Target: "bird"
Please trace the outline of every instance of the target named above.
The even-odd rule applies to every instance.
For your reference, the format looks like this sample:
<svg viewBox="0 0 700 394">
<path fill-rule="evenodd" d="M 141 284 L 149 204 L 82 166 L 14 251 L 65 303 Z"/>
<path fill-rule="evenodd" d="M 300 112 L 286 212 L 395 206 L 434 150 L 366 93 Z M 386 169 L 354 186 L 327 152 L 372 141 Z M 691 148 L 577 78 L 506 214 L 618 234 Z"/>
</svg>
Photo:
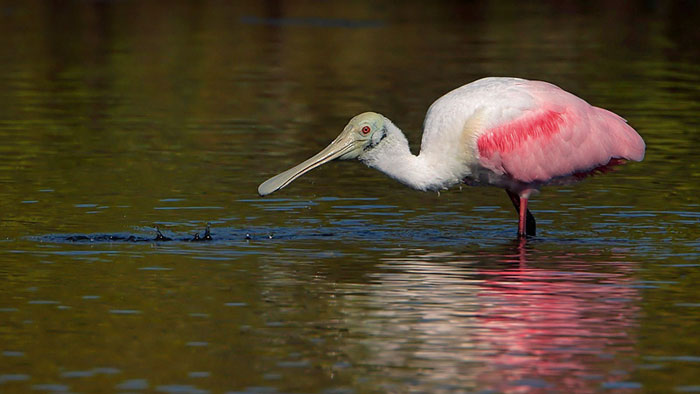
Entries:
<svg viewBox="0 0 700 394">
<path fill-rule="evenodd" d="M 375 112 L 365 112 L 353 117 L 338 136 L 326 148 L 307 160 L 263 182 L 258 188 L 259 195 L 264 196 L 283 188 L 305 173 L 334 159 L 345 160 L 356 159 L 409 187 L 421 191 L 438 191 L 462 184 L 473 186 L 493 186 L 505 189 L 518 215 L 518 239 L 536 235 L 536 222 L 528 207 L 528 199 L 545 186 L 571 185 L 591 175 L 608 172 L 614 167 L 629 161 L 643 161 L 646 147 L 644 140 L 623 118 L 612 112 L 593 105 L 551 83 L 511 77 L 486 77 L 456 88 L 439 98 L 429 107 L 424 121 L 420 152 L 414 156 L 403 132 L 387 117 Z"/>
</svg>

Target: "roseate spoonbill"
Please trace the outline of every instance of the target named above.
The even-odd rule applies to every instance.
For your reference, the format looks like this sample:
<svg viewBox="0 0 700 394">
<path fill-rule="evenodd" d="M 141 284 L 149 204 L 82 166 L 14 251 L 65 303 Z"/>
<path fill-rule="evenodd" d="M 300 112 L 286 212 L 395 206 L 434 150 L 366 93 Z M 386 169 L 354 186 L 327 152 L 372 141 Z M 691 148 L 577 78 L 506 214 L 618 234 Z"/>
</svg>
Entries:
<svg viewBox="0 0 700 394">
<path fill-rule="evenodd" d="M 353 117 L 337 138 L 318 154 L 292 168 L 269 179 L 258 187 L 258 193 L 263 196 L 281 189 L 303 174 L 333 159 L 358 159 L 367 165 L 412 188 L 423 191 L 445 189 L 460 183 L 497 186 L 505 189 L 519 215 L 518 236 L 535 235 L 535 221 L 527 206 L 528 198 L 543 186 L 569 184 L 628 160 L 642 161 L 645 151 L 645 143 L 638 133 L 616 114 L 594 106 L 550 83 L 516 78 L 490 77 L 472 82 L 447 93 L 432 104 L 426 115 L 420 153 L 416 156 L 411 153 L 407 139 L 399 128 L 380 113 L 366 112 Z"/>
</svg>

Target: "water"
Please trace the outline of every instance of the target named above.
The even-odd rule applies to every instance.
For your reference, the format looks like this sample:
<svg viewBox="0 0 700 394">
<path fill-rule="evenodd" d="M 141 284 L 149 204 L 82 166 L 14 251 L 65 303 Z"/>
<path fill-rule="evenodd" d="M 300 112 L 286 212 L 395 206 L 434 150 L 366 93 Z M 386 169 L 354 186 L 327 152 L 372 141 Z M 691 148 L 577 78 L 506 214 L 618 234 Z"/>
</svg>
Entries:
<svg viewBox="0 0 700 394">
<path fill-rule="evenodd" d="M 39 2 L 0 5 L 0 392 L 46 391 L 273 392 L 491 392 L 700 391 L 699 219 L 698 120 L 699 105 L 698 6 L 692 2 L 575 3 L 522 5 L 517 2 L 444 3 L 267 3 Z M 523 244 L 515 239 L 516 218 L 506 194 L 498 189 L 465 187 L 438 194 L 413 192 L 356 163 L 334 163 L 314 171 L 271 198 L 257 198 L 256 186 L 268 177 L 312 155 L 335 137 L 353 114 L 367 110 L 381 111 L 402 127 L 417 150 L 422 119 L 431 101 L 453 88 L 486 75 L 509 75 L 548 80 L 627 118 L 648 144 L 646 160 L 575 186 L 545 189 L 530 205 L 538 221 L 539 236 Z M 212 241 L 192 242 L 195 234 L 203 235 L 209 223 Z M 169 241 L 156 241 L 156 225 Z"/>
</svg>

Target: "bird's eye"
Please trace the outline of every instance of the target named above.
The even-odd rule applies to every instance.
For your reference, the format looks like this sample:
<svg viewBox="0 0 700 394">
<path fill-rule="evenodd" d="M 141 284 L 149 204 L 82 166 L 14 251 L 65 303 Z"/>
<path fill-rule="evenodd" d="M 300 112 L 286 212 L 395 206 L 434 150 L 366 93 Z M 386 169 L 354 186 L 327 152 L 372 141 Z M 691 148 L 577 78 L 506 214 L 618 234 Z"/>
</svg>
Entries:
<svg viewBox="0 0 700 394">
<path fill-rule="evenodd" d="M 369 134 L 371 130 L 372 129 L 368 126 L 363 126 L 361 130 L 362 134 L 365 135 Z"/>
</svg>

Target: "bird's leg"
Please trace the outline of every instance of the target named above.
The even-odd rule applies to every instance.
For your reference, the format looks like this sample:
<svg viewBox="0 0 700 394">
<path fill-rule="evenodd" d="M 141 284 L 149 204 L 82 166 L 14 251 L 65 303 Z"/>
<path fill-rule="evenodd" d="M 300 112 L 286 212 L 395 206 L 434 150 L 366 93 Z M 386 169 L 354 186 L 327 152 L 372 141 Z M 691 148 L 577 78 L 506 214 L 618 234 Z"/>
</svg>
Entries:
<svg viewBox="0 0 700 394">
<path fill-rule="evenodd" d="M 526 226 L 527 222 L 526 220 L 528 211 L 527 208 L 527 198 L 520 197 L 519 215 L 518 232 L 518 237 L 524 237 L 527 235 Z"/>
<path fill-rule="evenodd" d="M 533 214 L 528 210 L 526 210 L 526 234 L 531 236 L 535 236 L 536 234 L 536 222 Z M 527 203 L 527 199 L 525 199 L 526 204 Z"/>
<path fill-rule="evenodd" d="M 506 191 L 514 206 L 516 211 L 519 215 L 518 236 L 521 237 L 528 235 L 532 236 L 536 235 L 536 222 L 534 217 L 527 208 L 527 199 L 520 196 L 516 193 L 506 190 Z"/>
</svg>

